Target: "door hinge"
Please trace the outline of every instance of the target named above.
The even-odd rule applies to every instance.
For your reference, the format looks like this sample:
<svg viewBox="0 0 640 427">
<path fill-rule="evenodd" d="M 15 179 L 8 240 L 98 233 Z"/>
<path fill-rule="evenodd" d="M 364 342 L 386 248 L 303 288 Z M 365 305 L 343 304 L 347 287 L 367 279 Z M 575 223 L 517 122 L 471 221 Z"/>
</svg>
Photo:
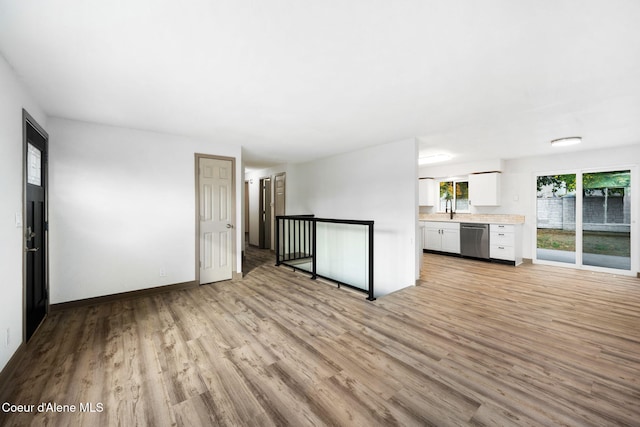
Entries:
<svg viewBox="0 0 640 427">
<path fill-rule="evenodd" d="M 49 226 L 48 222 L 44 222 L 44 230 L 47 231 L 49 230 Z"/>
</svg>

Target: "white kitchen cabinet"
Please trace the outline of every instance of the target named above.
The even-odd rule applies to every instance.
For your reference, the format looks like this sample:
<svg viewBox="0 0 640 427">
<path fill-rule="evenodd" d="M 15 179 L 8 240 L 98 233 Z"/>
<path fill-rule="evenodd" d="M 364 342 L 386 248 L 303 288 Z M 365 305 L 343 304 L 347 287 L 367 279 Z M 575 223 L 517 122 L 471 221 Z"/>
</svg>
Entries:
<svg viewBox="0 0 640 427">
<path fill-rule="evenodd" d="M 424 243 L 423 249 L 440 251 L 442 247 L 441 236 L 441 231 L 442 230 L 428 227 L 424 227 L 424 232 L 423 245 Z"/>
<path fill-rule="evenodd" d="M 505 224 L 490 224 L 490 258 L 499 260 L 510 261 L 517 265 L 522 264 L 522 256 L 521 225 Z"/>
<path fill-rule="evenodd" d="M 426 221 L 423 230 L 423 249 L 445 252 L 460 254 L 460 224 L 456 222 L 438 222 Z"/>
<path fill-rule="evenodd" d="M 442 242 L 442 251 L 445 252 L 460 254 L 460 235 L 459 222 L 458 224 L 458 228 L 454 230 L 452 229 L 443 229 Z"/>
<path fill-rule="evenodd" d="M 468 182 L 469 188 L 469 199 L 472 206 L 500 206 L 501 182 L 501 172 L 489 172 L 487 173 L 480 173 L 470 174 Z"/>
<path fill-rule="evenodd" d="M 419 178 L 419 206 L 435 206 L 435 190 L 434 179 L 430 178 Z"/>
</svg>

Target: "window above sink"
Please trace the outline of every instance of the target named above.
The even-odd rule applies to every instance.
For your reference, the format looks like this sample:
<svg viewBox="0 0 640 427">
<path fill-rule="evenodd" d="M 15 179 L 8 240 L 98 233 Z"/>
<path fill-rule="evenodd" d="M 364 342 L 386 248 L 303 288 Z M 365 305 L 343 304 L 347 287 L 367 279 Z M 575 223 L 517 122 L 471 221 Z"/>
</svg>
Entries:
<svg viewBox="0 0 640 427">
<path fill-rule="evenodd" d="M 437 207 L 437 212 L 445 212 L 449 206 L 453 206 L 455 212 L 466 213 L 470 212 L 469 205 L 469 191 L 468 178 L 463 178 L 455 179 L 451 178 L 443 179 L 438 182 L 439 196 Z"/>
</svg>

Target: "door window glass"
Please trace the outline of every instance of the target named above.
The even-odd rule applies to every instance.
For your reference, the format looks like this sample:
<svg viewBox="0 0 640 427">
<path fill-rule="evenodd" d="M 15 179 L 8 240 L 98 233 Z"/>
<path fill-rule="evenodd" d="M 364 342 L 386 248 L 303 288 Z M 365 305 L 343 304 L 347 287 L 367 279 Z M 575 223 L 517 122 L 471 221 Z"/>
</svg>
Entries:
<svg viewBox="0 0 640 427">
<path fill-rule="evenodd" d="M 42 163 L 42 154 L 40 150 L 31 144 L 29 142 L 27 153 L 27 182 L 30 184 L 40 186 L 42 185 L 41 179 Z"/>
</svg>

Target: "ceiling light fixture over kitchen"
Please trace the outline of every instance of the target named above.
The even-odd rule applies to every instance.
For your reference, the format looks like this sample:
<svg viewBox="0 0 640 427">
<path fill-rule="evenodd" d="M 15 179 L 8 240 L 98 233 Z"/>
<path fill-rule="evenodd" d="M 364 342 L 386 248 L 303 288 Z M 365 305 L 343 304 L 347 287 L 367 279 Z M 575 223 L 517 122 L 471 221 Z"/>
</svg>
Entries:
<svg viewBox="0 0 640 427">
<path fill-rule="evenodd" d="M 453 156 L 444 153 L 440 153 L 438 154 L 432 155 L 419 158 L 419 163 L 420 165 L 436 163 L 445 161 L 450 160 Z"/>
<path fill-rule="evenodd" d="M 551 145 L 554 147 L 565 146 L 573 145 L 581 143 L 581 137 L 566 137 L 564 138 L 556 139 L 551 141 Z"/>
</svg>

